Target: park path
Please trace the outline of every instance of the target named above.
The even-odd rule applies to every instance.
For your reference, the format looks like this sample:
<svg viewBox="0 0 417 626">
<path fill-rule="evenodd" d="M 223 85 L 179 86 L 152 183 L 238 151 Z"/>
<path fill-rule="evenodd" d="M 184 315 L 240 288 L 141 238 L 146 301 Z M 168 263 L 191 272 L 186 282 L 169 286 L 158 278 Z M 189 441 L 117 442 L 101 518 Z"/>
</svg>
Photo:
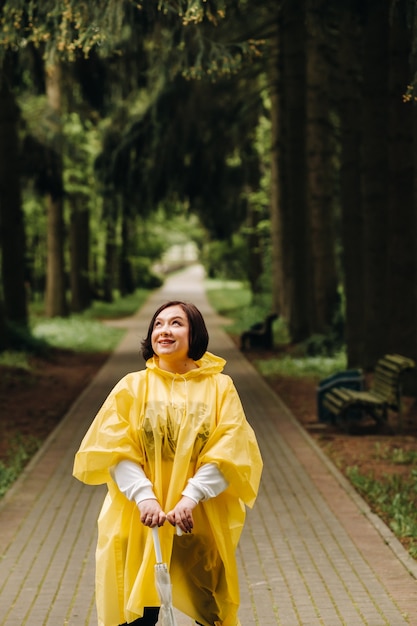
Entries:
<svg viewBox="0 0 417 626">
<path fill-rule="evenodd" d="M 255 508 L 249 511 L 238 553 L 241 593 L 240 618 L 243 626 L 417 626 L 417 566 L 382 522 L 376 517 L 300 426 L 289 411 L 238 350 L 222 328 L 224 321 L 215 314 L 205 298 L 202 267 L 193 266 L 167 279 L 163 287 L 154 293 L 135 316 L 116 322 L 127 331 L 116 350 L 75 403 L 0 505 L 0 626 L 96 626 L 94 601 L 94 558 L 97 516 L 104 496 L 104 488 L 84 486 L 71 476 L 74 454 L 95 413 L 116 381 L 127 372 L 144 367 L 138 349 L 152 314 L 159 304 L 171 299 L 192 300 L 204 314 L 210 334 L 209 349 L 227 359 L 226 371 L 234 379 L 250 422 L 255 429 L 264 460 L 264 470 L 260 492 Z M 178 626 L 192 626 L 192 620 L 177 612 Z"/>
</svg>

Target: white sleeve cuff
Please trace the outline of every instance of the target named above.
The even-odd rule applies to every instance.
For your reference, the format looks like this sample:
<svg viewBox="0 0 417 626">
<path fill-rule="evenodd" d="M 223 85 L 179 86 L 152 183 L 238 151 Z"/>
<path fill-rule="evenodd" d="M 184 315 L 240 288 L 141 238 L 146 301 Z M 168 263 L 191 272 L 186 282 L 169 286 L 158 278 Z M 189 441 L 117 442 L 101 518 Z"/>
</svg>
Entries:
<svg viewBox="0 0 417 626">
<path fill-rule="evenodd" d="M 146 499 L 157 499 L 154 493 L 152 483 L 146 476 L 142 467 L 131 461 L 127 460 L 123 460 L 111 469 L 111 474 L 120 490 L 129 500 L 134 501 L 138 504 Z"/>
<path fill-rule="evenodd" d="M 193 477 L 189 479 L 185 488 L 182 492 L 182 495 L 189 497 L 197 503 L 201 501 L 207 500 L 218 495 L 228 487 L 228 483 L 219 469 L 214 463 L 207 463 L 209 464 L 202 465 Z"/>
</svg>

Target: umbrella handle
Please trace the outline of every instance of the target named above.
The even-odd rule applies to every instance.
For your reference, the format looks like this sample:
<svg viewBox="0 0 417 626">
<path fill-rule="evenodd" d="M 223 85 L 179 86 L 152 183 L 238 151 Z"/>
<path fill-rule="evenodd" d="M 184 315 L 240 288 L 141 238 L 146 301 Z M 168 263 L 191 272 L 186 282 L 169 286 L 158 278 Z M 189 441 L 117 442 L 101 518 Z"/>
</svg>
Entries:
<svg viewBox="0 0 417 626">
<path fill-rule="evenodd" d="M 157 563 L 162 563 L 162 555 L 159 537 L 158 530 L 158 526 L 156 526 L 152 528 L 153 540 Z"/>
</svg>

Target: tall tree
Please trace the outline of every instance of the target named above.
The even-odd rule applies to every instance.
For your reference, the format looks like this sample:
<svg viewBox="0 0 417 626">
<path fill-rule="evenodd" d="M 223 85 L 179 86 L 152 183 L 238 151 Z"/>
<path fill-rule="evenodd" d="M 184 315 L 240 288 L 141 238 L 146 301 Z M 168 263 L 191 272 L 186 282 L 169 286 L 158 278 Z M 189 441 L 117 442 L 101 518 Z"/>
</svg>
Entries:
<svg viewBox="0 0 417 626">
<path fill-rule="evenodd" d="M 19 111 L 15 98 L 13 88 L 12 72 L 15 60 L 9 53 L 0 63 L 0 231 L 1 269 L 4 303 L 4 314 L 9 321 L 26 326 L 28 322 L 27 299 L 25 275 L 25 237 L 20 186 L 18 123 L 19 117 Z"/>
<path fill-rule="evenodd" d="M 282 138 L 281 173 L 280 180 L 284 182 L 281 191 L 281 217 L 280 222 L 283 246 L 282 260 L 283 264 L 283 284 L 285 303 L 282 311 L 288 321 L 290 334 L 294 343 L 306 339 L 309 334 L 309 315 L 308 298 L 309 288 L 308 253 L 309 247 L 307 227 L 307 203 L 306 182 L 307 178 L 306 163 L 306 55 L 305 4 L 304 0 L 295 0 L 290 3 L 285 3 L 282 8 L 280 42 L 282 52 L 281 57 L 281 129 L 280 134 Z"/>
<path fill-rule="evenodd" d="M 283 237 L 281 195 L 282 183 L 281 179 L 282 167 L 281 159 L 282 147 L 282 128 L 280 122 L 281 102 L 279 84 L 280 86 L 280 69 L 279 56 L 280 45 L 279 41 L 280 33 L 279 23 L 277 17 L 271 37 L 267 71 L 271 104 L 270 114 L 271 118 L 271 180 L 270 203 L 272 258 L 272 294 L 273 310 L 280 315 L 287 314 L 284 295 L 285 291 L 284 274 L 284 244 Z"/>
<path fill-rule="evenodd" d="M 80 312 L 85 310 L 91 305 L 92 299 L 92 289 L 90 283 L 90 218 L 87 204 L 83 196 L 72 198 L 69 230 L 70 256 L 71 261 L 70 268 L 71 310 L 74 312 Z"/>
<path fill-rule="evenodd" d="M 64 256 L 65 238 L 65 228 L 63 210 L 63 198 L 64 194 L 62 164 L 62 83 L 61 66 L 59 62 L 53 62 L 46 65 L 45 74 L 46 91 L 48 103 L 54 119 L 54 136 L 53 141 L 55 149 L 51 166 L 50 186 L 47 192 L 47 214 L 48 218 L 47 237 L 47 274 L 45 311 L 48 316 L 65 316 L 68 312 L 66 297 L 66 286 Z"/>
<path fill-rule="evenodd" d="M 415 179 L 415 131 L 416 111 L 410 102 L 404 103 L 403 98 L 406 86 L 410 81 L 411 30 L 407 17 L 407 1 L 399 0 L 391 10 L 389 49 L 389 138 L 389 174 L 387 221 L 388 243 L 387 250 L 386 309 L 389 321 L 389 331 L 385 336 L 385 351 L 395 351 L 415 358 L 417 354 L 417 226 Z"/>
<path fill-rule="evenodd" d="M 341 280 L 344 289 L 345 311 L 345 339 L 347 350 L 348 367 L 356 367 L 361 365 L 364 352 L 364 271 L 365 247 L 363 241 L 363 219 L 361 185 L 361 117 L 357 114 L 361 109 L 361 55 L 360 51 L 361 33 L 361 20 L 357 8 L 357 0 L 352 0 L 343 5 L 339 14 L 339 27 L 338 31 L 339 41 L 337 57 L 338 61 L 337 82 L 337 102 L 336 109 L 340 126 L 340 192 L 341 214 L 340 232 L 341 248 Z"/>
<path fill-rule="evenodd" d="M 87 105 L 84 101 L 84 120 L 76 111 L 64 117 L 64 132 L 65 136 L 64 157 L 64 180 L 66 203 L 69 210 L 70 268 L 71 311 L 83 311 L 91 305 L 92 298 L 91 275 L 91 265 L 92 257 L 91 250 L 92 242 L 90 225 L 92 220 L 90 213 L 92 208 L 99 204 L 97 196 L 97 188 L 94 177 L 94 161 L 100 148 L 98 130 L 89 118 L 93 117 L 92 113 L 88 116 Z M 76 110 L 81 108 L 82 103 L 74 102 L 70 107 Z"/>
<path fill-rule="evenodd" d="M 333 75 L 332 66 L 336 51 L 334 40 L 333 12 L 329 9 L 324 9 L 321 0 L 308 0 L 306 14 L 307 29 L 306 36 L 306 83 L 307 87 L 306 104 L 306 161 L 307 207 L 308 215 L 307 224 L 310 256 L 308 265 L 310 269 L 309 292 L 309 330 L 311 334 L 328 332 L 332 325 L 338 302 L 337 290 L 338 284 L 335 259 L 334 202 L 335 175 L 334 160 L 334 130 L 331 118 L 332 107 L 331 96 L 333 89 Z"/>
<path fill-rule="evenodd" d="M 388 322 L 386 306 L 387 248 L 387 234 L 388 166 L 388 78 L 389 58 L 388 53 L 390 0 L 368 0 L 365 7 L 362 44 L 363 74 L 362 129 L 362 186 L 364 265 L 363 269 L 365 302 L 364 313 L 364 352 L 361 364 L 366 367 L 372 367 L 380 356 Z"/>
</svg>

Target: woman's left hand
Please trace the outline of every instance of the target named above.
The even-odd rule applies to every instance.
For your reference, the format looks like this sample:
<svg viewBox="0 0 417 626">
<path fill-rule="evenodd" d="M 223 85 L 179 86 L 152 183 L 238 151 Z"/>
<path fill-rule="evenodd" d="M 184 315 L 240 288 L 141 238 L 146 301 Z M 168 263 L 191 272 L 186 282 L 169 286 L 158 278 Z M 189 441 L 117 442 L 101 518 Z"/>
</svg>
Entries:
<svg viewBox="0 0 417 626">
<path fill-rule="evenodd" d="M 178 526 L 184 533 L 191 533 L 194 525 L 192 510 L 196 507 L 197 503 L 187 496 L 183 496 L 174 508 L 166 514 L 167 520 L 174 526 Z"/>
<path fill-rule="evenodd" d="M 158 526 L 162 526 L 166 520 L 166 516 L 161 507 L 159 503 L 156 499 L 146 499 L 141 501 L 139 505 L 140 517 L 142 523 L 146 526 L 153 527 Z"/>
</svg>

